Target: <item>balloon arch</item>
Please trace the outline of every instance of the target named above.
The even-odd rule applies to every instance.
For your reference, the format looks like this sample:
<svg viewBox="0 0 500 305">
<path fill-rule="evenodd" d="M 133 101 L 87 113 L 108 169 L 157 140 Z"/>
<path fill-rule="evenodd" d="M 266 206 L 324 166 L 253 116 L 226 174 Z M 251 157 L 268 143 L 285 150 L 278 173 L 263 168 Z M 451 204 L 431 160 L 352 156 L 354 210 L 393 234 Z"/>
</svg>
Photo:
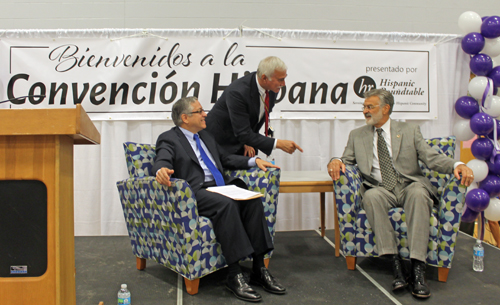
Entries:
<svg viewBox="0 0 500 305">
<path fill-rule="evenodd" d="M 499 221 L 500 217 L 500 166 L 500 146 L 498 141 L 500 137 L 500 97 L 498 91 L 500 84 L 500 16 L 494 16 L 481 17 L 477 13 L 469 11 L 463 13 L 459 18 L 458 24 L 464 35 L 461 44 L 462 50 L 470 56 L 471 79 L 468 86 L 469 95 L 458 98 L 455 104 L 455 109 L 460 118 L 455 123 L 453 130 L 457 140 L 467 141 L 477 137 L 471 144 L 471 152 L 475 158 L 466 164 L 474 171 L 474 182 L 467 190 L 462 217 L 463 222 L 474 222 L 480 215 L 482 220 Z M 483 239 L 484 227 L 481 223 L 481 239 Z"/>
</svg>

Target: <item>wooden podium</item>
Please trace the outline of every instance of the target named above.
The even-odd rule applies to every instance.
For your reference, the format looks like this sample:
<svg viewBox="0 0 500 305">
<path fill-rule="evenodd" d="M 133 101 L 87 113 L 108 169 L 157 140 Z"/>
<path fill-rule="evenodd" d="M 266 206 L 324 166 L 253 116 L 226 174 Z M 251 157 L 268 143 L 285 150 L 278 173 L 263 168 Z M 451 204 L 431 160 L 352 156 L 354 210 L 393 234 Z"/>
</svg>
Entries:
<svg viewBox="0 0 500 305">
<path fill-rule="evenodd" d="M 30 244 L 22 244 L 28 234 L 21 234 L 20 238 L 12 237 L 17 233 L 0 222 L 0 235 L 5 234 L 0 240 L 14 241 L 31 251 L 21 251 L 15 246 L 0 245 L 0 252 L 17 266 L 9 266 L 9 275 L 0 272 L 0 301 L 1 305 L 38 304 L 48 304 L 67 305 L 76 303 L 74 245 L 74 227 L 73 144 L 100 144 L 100 134 L 80 104 L 72 109 L 0 109 L 0 185 L 6 185 L 3 190 L 13 190 L 17 184 L 32 182 L 46 190 L 46 198 L 35 197 L 29 190 L 19 193 L 20 197 L 29 197 L 28 204 L 34 204 L 37 210 L 41 208 L 43 216 L 41 230 L 36 229 L 35 234 L 46 229 L 44 245 L 46 251 L 39 251 L 36 256 L 42 257 L 41 267 L 25 266 L 22 260 L 17 261 L 15 253 L 23 252 L 19 256 L 33 255 Z M 13 203 L 0 193 L 0 213 L 9 208 L 16 210 L 12 215 L 24 218 L 16 207 L 12 208 Z M 30 270 L 41 269 L 39 274 L 31 275 Z M 35 216 L 40 213 L 25 213 L 27 217 Z M 15 193 L 10 198 L 18 197 Z M 26 211 L 32 210 L 29 206 Z"/>
</svg>

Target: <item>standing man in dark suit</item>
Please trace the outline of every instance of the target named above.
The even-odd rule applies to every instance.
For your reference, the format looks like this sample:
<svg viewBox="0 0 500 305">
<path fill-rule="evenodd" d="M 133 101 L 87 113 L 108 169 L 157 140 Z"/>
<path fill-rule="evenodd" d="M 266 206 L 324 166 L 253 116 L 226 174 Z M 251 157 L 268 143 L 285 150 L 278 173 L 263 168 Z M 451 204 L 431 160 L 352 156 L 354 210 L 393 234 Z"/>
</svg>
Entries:
<svg viewBox="0 0 500 305">
<path fill-rule="evenodd" d="M 395 99 L 390 92 L 382 89 L 374 89 L 365 93 L 363 112 L 367 125 L 351 131 L 342 158 L 332 158 L 327 167 L 332 180 L 339 180 L 341 169 L 345 174 L 345 164 L 357 164 L 363 177 L 362 194 L 362 204 L 375 236 L 379 255 L 391 259 L 394 273 L 393 290 L 402 289 L 408 285 L 399 256 L 393 228 L 388 217 L 388 210 L 394 207 L 403 207 L 405 211 L 411 262 L 411 290 L 413 295 L 420 298 L 430 297 L 430 290 L 425 280 L 426 259 L 429 236 L 429 221 L 432 207 L 437 198 L 437 191 L 423 175 L 417 161 L 423 161 L 429 168 L 442 173 L 453 173 L 457 179 L 461 179 L 461 183 L 467 186 L 473 181 L 473 171 L 464 164 L 440 154 L 428 145 L 423 138 L 418 125 L 390 120 Z"/>
<path fill-rule="evenodd" d="M 279 57 L 270 56 L 261 61 L 256 72 L 251 73 L 235 81 L 228 86 L 210 111 L 207 117 L 207 130 L 215 137 L 216 141 L 230 153 L 254 157 L 259 150 L 269 156 L 273 149 L 277 148 L 291 154 L 297 149 L 302 152 L 301 147 L 291 140 L 274 139 L 269 132 L 269 115 L 275 104 L 276 96 L 281 87 L 285 85 L 285 79 L 287 75 L 287 67 Z M 259 134 L 259 130 L 265 125 L 264 135 Z"/>
<path fill-rule="evenodd" d="M 172 109 L 172 117 L 176 127 L 161 134 L 156 142 L 156 155 L 153 170 L 159 183 L 170 186 L 170 177 L 185 179 L 190 185 L 195 195 L 197 201 L 199 214 L 208 218 L 212 221 L 214 231 L 228 265 L 227 288 L 234 293 L 237 298 L 255 302 L 259 301 L 263 298 L 248 285 L 238 261 L 252 254 L 253 260 L 253 272 L 251 276 L 251 282 L 262 286 L 266 291 L 277 294 L 283 294 L 287 291 L 269 272 L 264 264 L 264 255 L 273 249 L 273 244 L 266 222 L 261 198 L 243 201 L 236 201 L 225 196 L 205 190 L 211 186 L 233 184 L 242 188 L 247 188 L 246 184 L 240 179 L 228 177 L 223 174 L 223 168 L 236 169 L 257 166 L 266 172 L 266 167 L 278 167 L 258 158 L 252 158 L 228 153 L 218 145 L 210 134 L 204 130 L 206 126 L 205 120 L 206 114 L 196 97 L 188 97 L 177 100 Z"/>
</svg>

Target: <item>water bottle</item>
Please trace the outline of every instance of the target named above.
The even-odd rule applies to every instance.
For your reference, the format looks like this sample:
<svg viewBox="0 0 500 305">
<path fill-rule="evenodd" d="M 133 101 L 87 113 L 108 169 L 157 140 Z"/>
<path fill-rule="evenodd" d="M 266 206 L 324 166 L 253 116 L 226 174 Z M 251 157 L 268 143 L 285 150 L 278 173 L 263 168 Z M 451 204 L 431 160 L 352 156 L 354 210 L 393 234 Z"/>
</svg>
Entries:
<svg viewBox="0 0 500 305">
<path fill-rule="evenodd" d="M 271 164 L 275 165 L 275 160 L 273 156 L 272 155 L 268 155 L 266 158 L 266 161 L 271 163 Z"/>
<path fill-rule="evenodd" d="M 127 284 L 121 284 L 121 288 L 118 292 L 118 305 L 124 304 L 129 305 L 131 304 L 131 294 L 129 290 L 127 288 Z"/>
<path fill-rule="evenodd" d="M 473 270 L 477 272 L 482 272 L 484 269 L 484 265 L 483 261 L 484 255 L 484 249 L 482 245 L 481 244 L 481 240 L 477 240 L 477 241 L 473 248 Z"/>
</svg>

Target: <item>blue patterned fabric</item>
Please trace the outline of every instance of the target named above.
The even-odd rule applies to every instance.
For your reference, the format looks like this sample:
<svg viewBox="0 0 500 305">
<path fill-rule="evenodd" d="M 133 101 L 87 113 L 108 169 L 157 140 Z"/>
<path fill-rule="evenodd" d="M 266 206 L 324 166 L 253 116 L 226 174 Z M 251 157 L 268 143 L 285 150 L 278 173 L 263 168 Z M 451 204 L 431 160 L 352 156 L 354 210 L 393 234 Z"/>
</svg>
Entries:
<svg viewBox="0 0 500 305">
<path fill-rule="evenodd" d="M 450 268 L 454 254 L 455 244 L 459 228 L 466 189 L 452 174 L 443 174 L 428 169 L 425 164 L 419 163 L 423 173 L 438 190 L 439 205 L 434 207 L 430 219 L 430 232 L 427 257 L 427 265 Z M 338 210 L 342 248 L 344 255 L 357 257 L 378 256 L 376 241 L 370 225 L 367 220 L 366 213 L 361 207 L 360 189 L 362 184 L 362 177 L 356 166 L 347 165 L 345 174 L 341 174 L 340 180 L 334 181 L 335 194 Z M 396 233 L 399 253 L 404 259 L 409 259 L 409 251 L 407 237 L 407 228 L 405 220 L 406 216 L 402 208 L 394 208 L 389 211 L 389 217 Z M 455 137 L 450 137 L 427 139 L 428 144 L 439 152 L 443 153 L 453 159 L 455 148 Z"/>
<path fill-rule="evenodd" d="M 220 245 L 216 240 L 211 221 L 207 218 L 198 215 L 196 199 L 187 182 L 181 179 L 172 179 L 172 187 L 167 187 L 157 183 L 155 177 L 150 175 L 155 155 L 155 146 L 126 142 L 124 146 L 128 170 L 130 175 L 129 179 L 117 182 L 117 186 L 132 247 L 133 254 L 140 258 L 153 260 L 171 269 L 189 280 L 200 278 L 226 266 L 225 260 Z M 271 235 L 274 239 L 280 173 L 280 169 L 269 169 L 266 173 L 256 167 L 246 170 L 229 171 L 225 173 L 243 179 L 252 191 L 260 192 L 266 196 L 262 198 L 266 217 Z M 266 255 L 267 259 L 272 255 L 271 251 Z"/>
</svg>

